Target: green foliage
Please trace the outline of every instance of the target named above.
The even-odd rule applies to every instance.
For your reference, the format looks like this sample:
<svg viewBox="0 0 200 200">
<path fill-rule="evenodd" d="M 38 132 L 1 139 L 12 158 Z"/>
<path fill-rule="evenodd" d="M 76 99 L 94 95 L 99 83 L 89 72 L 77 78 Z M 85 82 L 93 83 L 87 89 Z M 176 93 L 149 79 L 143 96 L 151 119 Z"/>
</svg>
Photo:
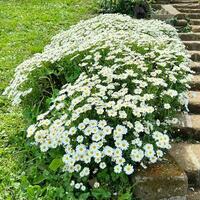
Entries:
<svg viewBox="0 0 200 200">
<path fill-rule="evenodd" d="M 49 166 L 50 169 L 54 171 L 58 171 L 56 170 L 61 167 L 62 165 L 63 167 L 63 163 L 61 158 L 56 158 L 53 160 L 52 161 Z"/>
<path fill-rule="evenodd" d="M 109 13 L 118 13 L 127 14 L 131 16 L 133 16 L 137 18 L 149 18 L 151 14 L 151 4 L 155 1 L 153 0 L 114 0 L 100 0 L 100 5 L 102 9 L 102 12 Z"/>
<path fill-rule="evenodd" d="M 34 120 L 36 116 L 40 113 L 45 111 L 48 108 L 55 96 L 57 96 L 58 92 L 62 85 L 66 84 L 67 83 L 73 83 L 80 74 L 81 70 L 77 63 L 71 62 L 69 57 L 66 57 L 59 62 L 53 63 L 55 64 L 48 63 L 44 63 L 42 68 L 41 66 L 41 68 L 30 73 L 29 77 L 30 81 L 26 84 L 21 87 L 29 87 L 33 88 L 33 92 L 31 94 L 24 98 L 22 108 L 23 106 L 24 113 L 27 118 L 27 119 L 31 119 Z"/>
<path fill-rule="evenodd" d="M 17 199 L 35 200 L 35 198 L 44 200 L 55 199 L 75 199 L 71 190 L 69 184 L 71 176 L 57 168 L 63 164 L 59 158 L 62 151 L 56 150 L 49 152 L 48 157 L 39 151 L 36 147 L 31 144 L 25 141 L 22 145 L 24 150 L 23 159 L 21 159 L 22 163 L 22 168 L 17 175 L 12 174 L 4 177 L 10 179 L 10 185 L 5 185 L 6 189 L 4 193 L 1 193 L 0 197 L 4 199 L 12 196 Z M 1 187 L 6 183 L 4 179 Z"/>
<path fill-rule="evenodd" d="M 95 197 L 97 199 L 103 199 L 101 200 L 106 199 L 110 199 L 111 197 L 111 193 L 107 190 L 101 187 L 102 188 L 93 189 L 92 192 L 93 197 Z"/>
</svg>

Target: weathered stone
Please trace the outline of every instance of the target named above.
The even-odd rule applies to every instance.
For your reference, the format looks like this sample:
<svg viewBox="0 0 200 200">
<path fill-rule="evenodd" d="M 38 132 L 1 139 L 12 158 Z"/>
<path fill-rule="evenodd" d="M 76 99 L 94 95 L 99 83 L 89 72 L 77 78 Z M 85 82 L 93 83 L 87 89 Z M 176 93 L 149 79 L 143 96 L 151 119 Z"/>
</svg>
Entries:
<svg viewBox="0 0 200 200">
<path fill-rule="evenodd" d="M 191 82 L 190 81 L 191 90 L 198 91 L 200 88 L 200 75 L 194 75 Z"/>
<path fill-rule="evenodd" d="M 187 196 L 187 200 L 200 200 L 200 190 L 196 191 L 189 191 Z"/>
<path fill-rule="evenodd" d="M 176 135 L 180 135 L 180 136 L 199 140 L 200 138 L 200 115 L 195 115 L 189 114 L 191 115 L 185 114 L 184 114 L 179 117 L 180 119 L 180 124 L 178 125 L 177 126 L 180 131 L 177 131 Z"/>
<path fill-rule="evenodd" d="M 169 0 L 167 1 L 174 4 L 175 3 L 182 3 L 180 4 L 187 3 L 198 3 L 198 0 Z"/>
<path fill-rule="evenodd" d="M 200 13 L 200 9 L 194 9 L 182 8 L 177 9 L 181 12 L 186 13 Z"/>
<path fill-rule="evenodd" d="M 192 28 L 192 32 L 198 33 L 199 31 L 200 33 L 200 26 L 196 25 L 193 25 Z M 200 13 L 200 10 L 199 11 Z"/>
<path fill-rule="evenodd" d="M 200 50 L 200 41 L 185 41 L 183 42 L 187 49 L 190 50 Z"/>
<path fill-rule="evenodd" d="M 136 183 L 135 190 L 136 197 L 142 200 L 159 200 L 164 199 L 162 200 L 169 199 L 182 199 L 180 200 L 186 199 L 186 197 L 188 185 L 187 177 L 185 173 L 176 163 L 170 156 L 167 156 L 165 161 L 160 162 L 155 164 L 153 164 L 146 169 L 142 169 L 137 171 L 135 176 L 134 177 L 134 182 Z"/>
<path fill-rule="evenodd" d="M 181 196 L 176 196 L 178 197 L 174 197 L 161 199 L 159 200 L 186 200 L 188 198 L 184 196 L 185 197 Z"/>
<path fill-rule="evenodd" d="M 195 25 L 200 25 L 200 19 L 191 19 L 190 22 L 190 24 Z"/>
<path fill-rule="evenodd" d="M 200 62 L 200 51 L 189 51 L 190 55 L 191 55 L 191 59 L 195 62 Z"/>
<path fill-rule="evenodd" d="M 190 3 L 191 1 L 191 0 L 157 0 L 156 3 L 163 4 L 173 4 L 178 3 L 176 4 L 182 3 L 180 4 L 185 3 Z M 197 0 L 192 0 L 192 2 L 192 3 L 196 3 L 199 1 Z"/>
<path fill-rule="evenodd" d="M 199 73 L 200 71 L 200 62 L 192 62 L 190 66 L 191 69 L 197 73 Z"/>
<path fill-rule="evenodd" d="M 192 19 L 199 19 L 200 17 L 200 13 L 182 13 L 183 16 L 184 14 L 184 16 L 189 18 Z"/>
<path fill-rule="evenodd" d="M 189 99 L 189 107 L 190 113 L 192 113 L 199 114 L 200 112 L 200 91 L 191 91 L 188 93 Z"/>
<path fill-rule="evenodd" d="M 185 171 L 188 177 L 188 180 L 189 184 L 196 186 L 200 186 L 200 144 L 193 144 L 181 143 L 179 144 L 175 144 L 173 145 L 171 151 L 170 149 L 170 154 L 184 171 Z"/>
<path fill-rule="evenodd" d="M 184 19 L 180 20 L 179 19 L 176 23 L 176 26 L 186 26 L 187 25 L 187 21 Z"/>
<path fill-rule="evenodd" d="M 194 4 L 196 3 L 192 3 L 190 4 L 176 4 L 172 5 L 175 6 L 177 8 L 182 8 L 195 9 L 199 9 L 200 8 L 200 4 L 198 3 Z"/>
<path fill-rule="evenodd" d="M 200 39 L 200 33 L 180 33 L 179 35 L 182 40 L 185 41 L 199 41 Z"/>
<path fill-rule="evenodd" d="M 192 12 L 194 13 L 189 13 L 185 15 L 191 19 L 200 19 L 200 13 L 198 13 L 200 12 L 196 13 Z"/>
<path fill-rule="evenodd" d="M 163 9 L 168 13 L 173 16 L 181 14 L 180 13 L 176 8 L 171 5 L 162 5 L 161 8 Z"/>
<path fill-rule="evenodd" d="M 177 16 L 177 19 L 185 19 L 186 18 L 186 14 L 184 13 L 179 13 L 181 14 L 177 14 L 176 18 Z"/>
</svg>

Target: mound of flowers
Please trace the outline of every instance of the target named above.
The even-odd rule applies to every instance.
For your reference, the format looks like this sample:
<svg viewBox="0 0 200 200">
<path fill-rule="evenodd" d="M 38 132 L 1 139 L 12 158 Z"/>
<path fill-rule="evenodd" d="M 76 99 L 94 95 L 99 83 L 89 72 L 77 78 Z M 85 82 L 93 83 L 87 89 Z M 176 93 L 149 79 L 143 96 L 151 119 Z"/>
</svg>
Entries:
<svg viewBox="0 0 200 200">
<path fill-rule="evenodd" d="M 175 115 L 187 106 L 187 97 L 188 83 L 190 79 L 189 58 L 183 45 L 179 39 L 176 30 L 172 27 L 160 21 L 150 20 L 136 20 L 124 15 L 114 14 L 106 14 L 84 21 L 55 36 L 49 45 L 45 47 L 44 52 L 37 54 L 17 67 L 14 79 L 4 93 L 13 99 L 13 104 L 19 104 L 32 90 L 27 83 L 31 80 L 32 73 L 44 67 L 46 62 L 53 65 L 64 60 L 70 65 L 77 65 L 80 70 L 80 74 L 75 81 L 68 81 L 59 89 L 59 93 L 45 112 L 37 116 L 36 122 L 27 129 L 27 136 L 33 138 L 35 142 L 44 153 L 52 149 L 62 148 L 63 152 L 62 160 L 64 164 L 63 170 L 73 175 L 71 185 L 77 190 L 85 191 L 90 187 L 88 180 L 104 169 L 108 169 L 116 174 L 131 175 L 140 164 L 144 168 L 150 163 L 155 163 L 163 157 L 165 151 L 170 148 L 169 130 L 172 123 L 176 123 Z M 62 73 L 66 74 L 68 69 L 63 67 Z M 98 178 L 93 186 L 99 187 Z"/>
</svg>

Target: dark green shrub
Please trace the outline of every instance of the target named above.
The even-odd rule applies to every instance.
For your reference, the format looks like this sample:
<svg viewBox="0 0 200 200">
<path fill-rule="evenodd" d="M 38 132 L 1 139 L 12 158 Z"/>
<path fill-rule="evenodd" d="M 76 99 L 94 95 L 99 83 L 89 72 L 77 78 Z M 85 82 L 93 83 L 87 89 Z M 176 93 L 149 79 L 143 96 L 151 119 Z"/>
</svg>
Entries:
<svg viewBox="0 0 200 200">
<path fill-rule="evenodd" d="M 142 0 L 100 0 L 100 5 L 102 9 L 102 12 L 107 13 L 118 13 L 127 14 L 134 17 L 139 18 L 149 18 L 151 14 L 151 6 L 152 1 Z"/>
</svg>

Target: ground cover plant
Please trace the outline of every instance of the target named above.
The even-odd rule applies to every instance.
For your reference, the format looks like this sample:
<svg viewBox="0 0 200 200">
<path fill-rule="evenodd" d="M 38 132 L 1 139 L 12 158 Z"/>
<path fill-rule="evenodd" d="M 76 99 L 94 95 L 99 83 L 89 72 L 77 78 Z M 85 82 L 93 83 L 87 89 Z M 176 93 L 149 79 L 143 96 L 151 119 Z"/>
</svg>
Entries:
<svg viewBox="0 0 200 200">
<path fill-rule="evenodd" d="M 98 16 L 86 21 L 82 21 L 68 30 L 60 33 L 53 38 L 50 44 L 45 47 L 43 52 L 36 55 L 20 64 L 16 69 L 14 78 L 4 93 L 10 97 L 15 105 L 20 103 L 24 106 L 30 105 L 35 107 L 32 111 L 34 115 L 32 119 L 34 123 L 26 130 L 30 148 L 39 148 L 44 153 L 40 156 L 41 160 L 50 160 L 49 168 L 56 173 L 62 169 L 61 181 L 65 180 L 65 184 L 71 182 L 67 192 L 62 193 L 62 198 L 97 199 L 133 199 L 131 189 L 133 184 L 130 177 L 139 166 L 145 167 L 160 160 L 170 147 L 169 135 L 171 124 L 176 123 L 177 112 L 187 109 L 187 98 L 186 94 L 190 78 L 189 59 L 183 45 L 179 39 L 176 30 L 171 26 L 157 20 L 136 20 L 124 15 L 114 14 L 108 14 Z M 44 173 L 37 186 L 41 188 L 41 182 L 45 182 L 47 177 Z"/>
</svg>

